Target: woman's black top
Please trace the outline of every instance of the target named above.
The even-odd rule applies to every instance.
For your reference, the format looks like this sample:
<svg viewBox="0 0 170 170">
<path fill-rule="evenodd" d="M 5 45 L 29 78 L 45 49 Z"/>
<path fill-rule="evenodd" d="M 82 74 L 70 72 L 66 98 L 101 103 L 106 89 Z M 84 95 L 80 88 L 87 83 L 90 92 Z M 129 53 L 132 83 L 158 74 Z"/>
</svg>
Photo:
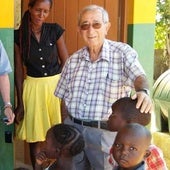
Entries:
<svg viewBox="0 0 170 170">
<path fill-rule="evenodd" d="M 26 59 L 24 55 L 23 57 L 22 55 L 24 63 L 27 69 L 27 74 L 28 76 L 37 77 L 43 77 L 52 76 L 57 74 L 61 72 L 61 66 L 59 62 L 58 50 L 57 49 L 56 43 L 59 38 L 60 38 L 64 31 L 64 29 L 59 25 L 58 24 L 44 23 L 42 27 L 40 41 L 39 43 L 32 32 L 31 34 L 29 51 L 29 55 Z M 20 46 L 19 34 L 19 30 L 15 30 L 14 39 L 15 43 Z"/>
</svg>

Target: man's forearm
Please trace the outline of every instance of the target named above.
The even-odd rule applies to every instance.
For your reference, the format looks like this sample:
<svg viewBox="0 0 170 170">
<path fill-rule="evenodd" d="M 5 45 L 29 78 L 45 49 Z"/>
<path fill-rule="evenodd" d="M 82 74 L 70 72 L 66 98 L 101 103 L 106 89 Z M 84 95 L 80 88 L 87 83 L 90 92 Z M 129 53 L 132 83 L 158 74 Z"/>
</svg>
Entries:
<svg viewBox="0 0 170 170">
<path fill-rule="evenodd" d="M 135 81 L 134 84 L 135 90 L 138 91 L 142 89 L 149 89 L 149 86 L 148 81 L 145 75 L 140 75 L 142 76 L 138 76 Z"/>
<path fill-rule="evenodd" d="M 64 122 L 65 118 L 68 117 L 69 114 L 67 108 L 65 104 L 65 101 L 63 99 L 61 102 L 61 112 L 62 122 Z"/>
<path fill-rule="evenodd" d="M 4 102 L 5 105 L 7 103 L 10 102 L 10 83 L 8 74 L 4 74 L 6 75 L 0 75 L 0 90 L 2 98 Z"/>
</svg>

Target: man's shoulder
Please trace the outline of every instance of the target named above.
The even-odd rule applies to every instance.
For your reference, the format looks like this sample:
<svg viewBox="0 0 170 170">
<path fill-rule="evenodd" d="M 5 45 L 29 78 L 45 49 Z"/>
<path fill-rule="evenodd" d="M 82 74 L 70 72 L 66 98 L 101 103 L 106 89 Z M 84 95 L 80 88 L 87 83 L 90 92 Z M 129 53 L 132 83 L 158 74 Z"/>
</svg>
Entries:
<svg viewBox="0 0 170 170">
<path fill-rule="evenodd" d="M 129 51 L 135 50 L 128 44 L 123 42 L 108 40 L 107 38 L 104 43 L 104 45 L 106 48 L 110 48 L 110 50 L 116 51 L 123 52 L 123 53 L 128 51 L 131 50 Z"/>
<path fill-rule="evenodd" d="M 152 144 L 149 146 L 149 150 L 154 153 L 161 153 L 162 155 L 162 150 L 157 146 L 153 144 Z"/>
<path fill-rule="evenodd" d="M 103 41 L 111 45 L 118 46 L 130 46 L 128 44 L 123 42 L 110 40 L 111 39 L 105 39 L 105 41 Z"/>
<path fill-rule="evenodd" d="M 70 60 L 75 59 L 80 59 L 80 57 L 82 57 L 84 53 L 87 53 L 87 49 L 86 51 L 87 47 L 84 47 L 78 50 L 72 54 L 71 54 L 69 58 Z"/>
</svg>

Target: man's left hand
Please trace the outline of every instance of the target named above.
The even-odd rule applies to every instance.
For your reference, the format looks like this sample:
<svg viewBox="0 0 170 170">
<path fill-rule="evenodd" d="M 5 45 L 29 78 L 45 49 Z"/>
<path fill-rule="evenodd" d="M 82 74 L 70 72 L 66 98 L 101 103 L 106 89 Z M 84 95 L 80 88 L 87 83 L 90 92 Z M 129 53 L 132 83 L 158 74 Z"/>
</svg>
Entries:
<svg viewBox="0 0 170 170">
<path fill-rule="evenodd" d="M 131 97 L 133 100 L 137 98 L 137 101 L 136 108 L 140 108 L 140 111 L 143 113 L 152 113 L 153 111 L 153 104 L 151 99 L 149 95 L 142 91 L 138 91 L 140 92 L 136 92 L 136 94 L 135 94 Z"/>
</svg>

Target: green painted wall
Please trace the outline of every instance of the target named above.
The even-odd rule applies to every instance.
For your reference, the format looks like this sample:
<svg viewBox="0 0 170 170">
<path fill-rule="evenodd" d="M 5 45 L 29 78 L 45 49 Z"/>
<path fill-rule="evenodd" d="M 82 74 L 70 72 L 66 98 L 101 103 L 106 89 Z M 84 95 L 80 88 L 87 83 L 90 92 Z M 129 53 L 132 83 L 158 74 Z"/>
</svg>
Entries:
<svg viewBox="0 0 170 170">
<path fill-rule="evenodd" d="M 13 170 L 14 164 L 14 156 L 13 143 L 5 143 L 5 131 L 11 131 L 13 134 L 14 129 L 14 125 L 6 126 L 1 120 L 0 125 L 0 170 Z M 3 43 L 4 46 L 6 50 L 9 57 L 12 68 L 13 68 L 13 32 L 13 28 L 0 28 L 0 38 Z M 14 74 L 13 72 L 9 74 L 10 78 L 11 88 L 11 101 L 13 105 L 14 103 Z M 1 110 L 2 112 L 3 103 L 1 98 L 0 97 L 0 102 Z"/>
<path fill-rule="evenodd" d="M 149 79 L 150 87 L 152 87 L 153 83 L 153 74 L 154 56 L 154 34 L 155 24 L 129 24 L 128 27 L 128 44 L 130 44 L 138 53 L 140 62 L 144 68 L 148 78 Z"/>
<path fill-rule="evenodd" d="M 130 44 L 138 53 L 140 62 L 146 71 L 147 77 L 149 80 L 151 93 L 152 91 L 153 81 L 154 61 L 154 40 L 155 24 L 156 8 L 156 4 L 157 0 L 128 0 L 128 5 L 127 9 L 128 13 L 127 20 L 128 28 L 127 35 L 128 33 L 127 40 L 128 44 Z"/>
</svg>

